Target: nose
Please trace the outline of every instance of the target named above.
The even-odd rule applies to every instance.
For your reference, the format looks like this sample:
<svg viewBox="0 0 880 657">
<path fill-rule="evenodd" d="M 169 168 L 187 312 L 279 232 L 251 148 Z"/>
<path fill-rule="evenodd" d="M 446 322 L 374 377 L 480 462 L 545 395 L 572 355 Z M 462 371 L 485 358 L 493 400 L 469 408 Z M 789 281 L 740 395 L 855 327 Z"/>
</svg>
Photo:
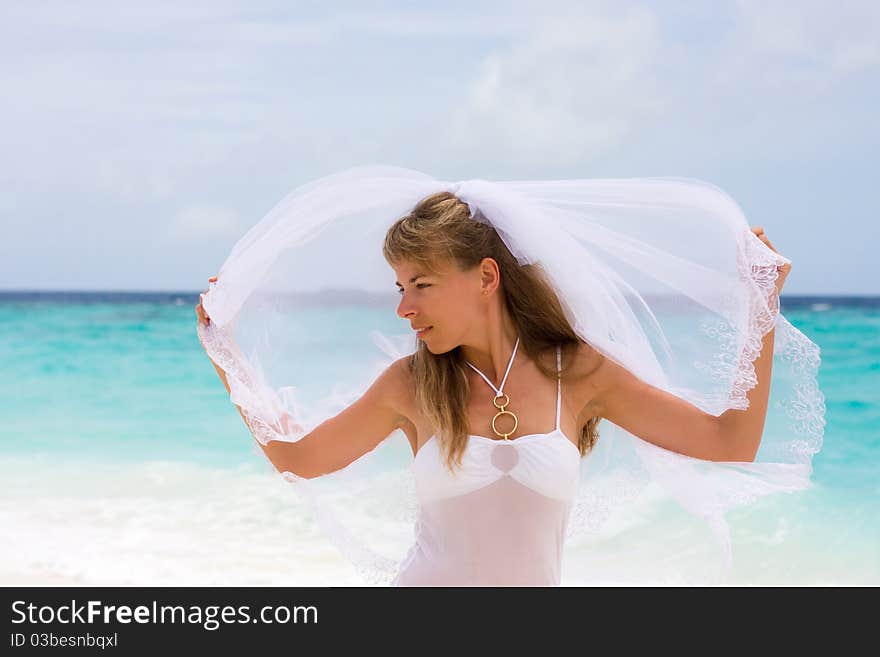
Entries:
<svg viewBox="0 0 880 657">
<path fill-rule="evenodd" d="M 408 319 L 415 314 L 415 310 L 407 298 L 406 291 L 401 295 L 401 299 L 397 308 L 397 313 L 400 318 L 404 319 Z"/>
</svg>

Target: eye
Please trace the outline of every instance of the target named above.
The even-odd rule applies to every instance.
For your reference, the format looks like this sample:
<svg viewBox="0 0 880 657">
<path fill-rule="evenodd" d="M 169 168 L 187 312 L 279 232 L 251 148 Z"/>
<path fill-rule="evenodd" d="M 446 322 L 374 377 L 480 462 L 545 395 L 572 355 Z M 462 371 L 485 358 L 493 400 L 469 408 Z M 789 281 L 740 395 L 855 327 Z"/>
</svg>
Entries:
<svg viewBox="0 0 880 657">
<path fill-rule="evenodd" d="M 416 285 L 417 288 L 429 287 L 431 285 L 426 283 L 425 283 L 421 283 Z M 398 288 L 397 290 L 399 294 L 403 294 L 403 288 Z"/>
</svg>

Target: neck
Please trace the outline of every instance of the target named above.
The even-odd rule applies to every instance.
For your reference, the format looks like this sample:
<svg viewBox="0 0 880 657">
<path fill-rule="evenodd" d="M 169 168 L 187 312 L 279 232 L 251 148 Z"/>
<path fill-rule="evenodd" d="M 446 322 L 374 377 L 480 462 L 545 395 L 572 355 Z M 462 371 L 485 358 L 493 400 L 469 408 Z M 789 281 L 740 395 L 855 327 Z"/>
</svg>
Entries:
<svg viewBox="0 0 880 657">
<path fill-rule="evenodd" d="M 464 358 L 485 374 L 498 387 L 509 363 L 518 334 L 515 326 L 508 314 L 501 309 L 496 312 L 490 312 L 485 328 L 479 331 L 477 336 L 467 343 L 460 344 L 460 348 Z M 522 344 L 517 350 L 517 361 L 522 350 Z M 511 366 L 511 373 L 515 367 Z"/>
</svg>

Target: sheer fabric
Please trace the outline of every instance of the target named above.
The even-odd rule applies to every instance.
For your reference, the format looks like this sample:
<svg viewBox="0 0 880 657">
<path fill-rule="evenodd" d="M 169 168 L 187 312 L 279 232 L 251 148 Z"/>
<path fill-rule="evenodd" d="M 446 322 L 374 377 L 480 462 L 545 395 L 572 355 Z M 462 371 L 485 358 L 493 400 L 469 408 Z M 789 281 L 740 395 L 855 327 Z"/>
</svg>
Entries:
<svg viewBox="0 0 880 657">
<path fill-rule="evenodd" d="M 459 548 L 462 552 L 485 549 L 501 560 L 494 577 L 516 580 L 523 559 L 552 552 L 562 530 L 566 546 L 609 529 L 608 519 L 634 505 L 647 490 L 658 491 L 707 524 L 717 542 L 719 566 L 729 569 L 732 557 L 727 513 L 773 493 L 798 491 L 810 486 L 812 456 L 822 447 L 825 401 L 817 383 L 820 349 L 782 316 L 775 287 L 778 266 L 788 261 L 754 237 L 738 204 L 719 188 L 699 180 L 675 178 L 592 179 L 535 181 L 443 181 L 409 168 L 370 166 L 346 170 L 296 188 L 237 242 L 202 301 L 212 324 L 198 327 L 199 338 L 212 359 L 226 372 L 232 402 L 239 406 L 254 437 L 262 443 L 297 440 L 357 399 L 387 365 L 417 348 L 417 341 L 395 315 L 394 274 L 380 254 L 385 230 L 426 195 L 447 189 L 470 206 L 472 219 L 493 224 L 519 263 L 540 263 L 562 304 L 568 320 L 581 339 L 643 380 L 715 415 L 748 406 L 747 392 L 756 384 L 754 365 L 764 334 L 776 328 L 770 406 L 761 445 L 755 463 L 703 461 L 662 449 L 603 419 L 596 449 L 580 460 L 558 434 L 517 446 L 521 478 L 500 478 L 491 458 L 499 446 L 472 439 L 468 445 L 469 472 L 462 481 L 495 482 L 464 494 L 480 496 L 480 508 L 503 508 L 502 497 L 528 508 L 542 468 L 558 468 L 556 478 L 567 482 L 576 463 L 578 483 L 564 496 L 545 495 L 540 546 L 519 543 L 522 553 L 497 557 L 501 533 L 471 534 Z M 461 520 L 464 497 L 434 508 L 417 477 L 428 477 L 433 457 L 430 440 L 415 460 L 402 432 L 394 432 L 373 450 L 341 470 L 309 480 L 292 471 L 283 474 L 312 509 L 317 522 L 370 583 L 393 583 L 409 563 L 408 577 L 416 577 L 414 541 L 436 527 Z M 527 576 L 528 581 L 558 581 L 551 559 L 543 559 L 549 570 Z M 307 287 L 318 278 L 325 289 Z M 314 353 L 322 353 L 321 367 L 316 367 Z"/>
</svg>

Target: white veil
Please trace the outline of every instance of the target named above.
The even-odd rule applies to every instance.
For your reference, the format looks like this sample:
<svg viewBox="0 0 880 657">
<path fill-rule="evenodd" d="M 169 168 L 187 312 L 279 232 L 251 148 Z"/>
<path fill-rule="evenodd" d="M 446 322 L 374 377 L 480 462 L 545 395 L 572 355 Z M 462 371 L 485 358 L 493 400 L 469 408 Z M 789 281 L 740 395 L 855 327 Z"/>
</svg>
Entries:
<svg viewBox="0 0 880 657">
<path fill-rule="evenodd" d="M 212 323 L 198 326 L 199 337 L 209 356 L 226 372 L 233 402 L 240 407 L 257 441 L 295 441 L 357 399 L 387 365 L 418 347 L 408 323 L 397 318 L 394 273 L 381 254 L 385 231 L 425 196 L 448 189 L 469 205 L 473 219 L 491 223 L 520 264 L 539 262 L 558 296 L 571 326 L 581 338 L 643 380 L 713 414 L 748 407 L 747 393 L 756 383 L 754 365 L 764 334 L 776 327 L 770 404 L 761 445 L 755 463 L 703 461 L 662 449 L 602 419 L 596 448 L 581 461 L 581 478 L 565 545 L 607 529 L 606 520 L 637 501 L 650 485 L 707 524 L 718 545 L 717 564 L 729 569 L 732 557 L 727 512 L 769 494 L 805 489 L 810 482 L 812 456 L 822 447 L 825 403 L 817 384 L 819 348 L 781 316 L 775 285 L 778 266 L 788 262 L 753 235 L 738 204 L 719 188 L 699 180 L 675 178 L 591 179 L 543 181 L 442 181 L 417 171 L 385 165 L 348 169 L 296 188 L 237 242 L 202 301 Z M 316 521 L 369 582 L 389 583 L 414 539 L 413 526 L 417 512 L 409 442 L 396 430 L 372 451 L 341 470 L 309 480 L 287 471 L 284 476 L 311 506 Z"/>
</svg>

